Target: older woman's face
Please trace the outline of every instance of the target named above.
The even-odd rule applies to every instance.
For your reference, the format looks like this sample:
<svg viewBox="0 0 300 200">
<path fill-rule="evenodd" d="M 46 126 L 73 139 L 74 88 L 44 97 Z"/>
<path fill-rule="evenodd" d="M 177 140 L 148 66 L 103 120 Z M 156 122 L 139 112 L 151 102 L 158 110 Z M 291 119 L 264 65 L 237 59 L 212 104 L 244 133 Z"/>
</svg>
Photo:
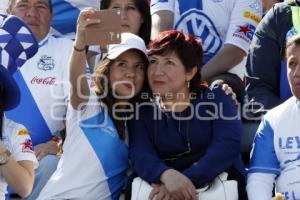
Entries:
<svg viewBox="0 0 300 200">
<path fill-rule="evenodd" d="M 294 96 L 298 99 L 300 100 L 300 46 L 293 45 L 289 47 L 288 46 L 286 54 L 287 56 L 287 73 L 290 87 Z"/>
<path fill-rule="evenodd" d="M 175 95 L 182 94 L 186 95 L 188 92 L 187 82 L 192 77 L 190 73 L 186 72 L 185 67 L 175 52 L 170 52 L 163 55 L 153 55 L 149 57 L 148 76 L 149 84 L 154 94 L 158 94 L 163 97 L 169 96 L 170 98 Z"/>
</svg>

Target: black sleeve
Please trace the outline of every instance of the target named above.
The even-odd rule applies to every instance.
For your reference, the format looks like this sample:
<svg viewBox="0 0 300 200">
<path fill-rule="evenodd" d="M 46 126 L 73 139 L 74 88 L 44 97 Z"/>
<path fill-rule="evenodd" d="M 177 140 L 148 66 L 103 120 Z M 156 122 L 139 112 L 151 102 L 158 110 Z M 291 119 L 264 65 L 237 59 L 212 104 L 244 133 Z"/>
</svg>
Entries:
<svg viewBox="0 0 300 200">
<path fill-rule="evenodd" d="M 247 71 L 246 80 L 247 87 L 246 88 L 249 99 L 254 98 L 255 101 L 263 104 L 267 110 L 274 107 L 282 102 L 279 96 L 280 92 L 279 89 L 280 81 L 281 61 L 283 58 L 283 52 L 286 34 L 290 29 L 292 25 L 291 15 L 291 11 L 287 3 L 280 3 L 271 9 L 262 20 L 258 26 L 254 35 L 249 51 L 246 68 Z"/>
</svg>

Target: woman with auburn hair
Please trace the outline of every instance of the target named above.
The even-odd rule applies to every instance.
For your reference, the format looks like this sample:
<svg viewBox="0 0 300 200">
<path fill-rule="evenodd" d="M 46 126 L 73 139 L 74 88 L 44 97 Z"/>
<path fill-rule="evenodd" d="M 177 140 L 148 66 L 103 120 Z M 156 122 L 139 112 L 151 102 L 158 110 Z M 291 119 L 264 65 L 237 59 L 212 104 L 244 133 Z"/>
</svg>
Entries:
<svg viewBox="0 0 300 200">
<path fill-rule="evenodd" d="M 201 187 L 210 182 L 222 172 L 228 172 L 228 179 L 238 180 L 239 199 L 247 199 L 245 191 L 244 168 L 240 155 L 240 145 L 242 128 L 237 107 L 232 99 L 218 86 L 209 88 L 201 82 L 201 68 L 203 64 L 203 51 L 200 42 L 191 36 L 178 31 L 168 31 L 160 33 L 159 37 L 150 43 L 149 52 L 148 80 L 152 92 L 155 96 L 153 105 L 146 105 L 140 108 L 139 118 L 132 121 L 129 127 L 129 153 L 133 168 L 137 175 L 154 186 L 148 199 L 196 199 L 196 189 Z"/>
</svg>

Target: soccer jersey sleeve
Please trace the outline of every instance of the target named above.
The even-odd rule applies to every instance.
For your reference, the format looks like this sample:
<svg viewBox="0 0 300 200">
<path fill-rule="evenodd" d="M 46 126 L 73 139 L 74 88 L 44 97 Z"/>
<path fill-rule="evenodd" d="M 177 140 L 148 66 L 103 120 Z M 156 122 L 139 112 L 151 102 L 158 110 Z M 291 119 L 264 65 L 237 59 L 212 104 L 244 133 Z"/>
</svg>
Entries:
<svg viewBox="0 0 300 200">
<path fill-rule="evenodd" d="M 151 0 L 151 14 L 153 14 L 159 11 L 169 11 L 174 12 L 175 6 L 175 0 Z"/>
<path fill-rule="evenodd" d="M 247 53 L 253 36 L 255 31 L 256 27 L 261 19 L 262 13 L 262 5 L 261 1 L 257 0 L 236 0 L 234 4 L 234 6 L 231 12 L 230 23 L 226 36 L 225 44 L 231 44 L 236 46 L 240 48 L 246 52 Z"/>
<path fill-rule="evenodd" d="M 35 169 L 38 165 L 38 162 L 35 155 L 32 143 L 28 130 L 24 127 L 18 124 L 14 123 L 11 122 L 10 124 L 10 128 L 12 123 L 14 126 L 12 130 L 13 130 L 13 134 L 11 136 L 11 140 L 12 150 L 11 148 L 12 157 L 17 161 L 22 161 L 26 160 L 33 161 L 34 163 Z"/>
<path fill-rule="evenodd" d="M 280 174 L 280 164 L 277 158 L 276 153 L 274 147 L 274 133 L 273 129 L 270 124 L 266 118 L 264 118 L 261 123 L 257 131 L 254 141 L 253 148 L 251 154 L 251 162 L 249 170 L 249 173 L 266 173 L 278 175 Z"/>
</svg>

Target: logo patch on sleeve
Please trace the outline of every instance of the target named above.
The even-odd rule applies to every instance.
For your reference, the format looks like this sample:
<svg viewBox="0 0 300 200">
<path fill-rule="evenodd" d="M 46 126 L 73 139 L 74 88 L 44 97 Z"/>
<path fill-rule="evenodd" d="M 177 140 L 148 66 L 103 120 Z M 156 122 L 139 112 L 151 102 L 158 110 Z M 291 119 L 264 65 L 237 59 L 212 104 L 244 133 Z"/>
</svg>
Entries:
<svg viewBox="0 0 300 200">
<path fill-rule="evenodd" d="M 26 139 L 25 142 L 22 143 L 22 152 L 25 153 L 33 153 L 33 147 L 31 139 Z"/>
<path fill-rule="evenodd" d="M 243 40 L 250 44 L 251 41 L 255 31 L 255 26 L 254 26 L 251 24 L 248 23 L 243 25 L 238 26 L 237 30 L 236 31 L 233 35 L 235 37 L 241 38 Z"/>
<path fill-rule="evenodd" d="M 19 131 L 18 134 L 19 135 L 28 135 L 29 134 L 28 131 L 29 130 L 23 129 Z"/>
<path fill-rule="evenodd" d="M 259 24 L 259 23 L 261 19 L 259 16 L 254 13 L 247 11 L 246 10 L 243 14 L 243 18 L 244 17 L 253 21 L 257 24 Z"/>
</svg>

